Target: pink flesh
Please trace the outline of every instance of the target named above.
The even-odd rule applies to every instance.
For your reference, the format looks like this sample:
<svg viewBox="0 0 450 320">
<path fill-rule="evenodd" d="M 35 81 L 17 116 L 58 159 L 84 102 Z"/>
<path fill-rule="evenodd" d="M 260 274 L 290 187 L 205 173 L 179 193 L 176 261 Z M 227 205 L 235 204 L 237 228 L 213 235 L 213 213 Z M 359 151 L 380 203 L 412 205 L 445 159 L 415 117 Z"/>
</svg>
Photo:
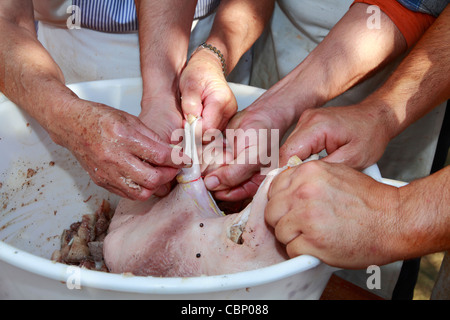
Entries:
<svg viewBox="0 0 450 320">
<path fill-rule="evenodd" d="M 265 180 L 249 206 L 241 212 L 225 216 L 217 213 L 218 209 L 201 179 L 198 165 L 194 165 L 191 169 L 184 171 L 178 180 L 188 183 L 180 183 L 164 198 L 153 198 L 145 202 L 134 202 L 124 199 L 119 204 L 104 243 L 104 259 L 111 272 L 116 273 L 128 272 L 142 276 L 182 277 L 206 275 L 218 275 L 256 269 L 283 261 L 287 259 L 285 249 L 276 241 L 271 228 L 266 225 L 264 218 L 264 210 L 267 203 L 267 194 L 271 181 L 282 169 L 275 170 Z M 247 222 L 242 224 L 243 233 L 233 241 L 229 231 L 240 229 L 233 226 L 242 219 Z M 241 244 L 235 242 L 237 238 L 241 239 Z"/>
</svg>

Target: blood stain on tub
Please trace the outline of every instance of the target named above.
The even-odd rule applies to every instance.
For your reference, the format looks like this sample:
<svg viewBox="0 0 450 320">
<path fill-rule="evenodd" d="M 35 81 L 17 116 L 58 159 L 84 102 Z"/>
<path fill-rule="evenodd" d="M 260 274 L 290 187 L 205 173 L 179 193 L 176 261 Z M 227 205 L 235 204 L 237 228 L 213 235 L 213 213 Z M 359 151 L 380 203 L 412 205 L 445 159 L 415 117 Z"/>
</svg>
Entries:
<svg viewBox="0 0 450 320">
<path fill-rule="evenodd" d="M 28 168 L 26 178 L 29 179 L 33 177 L 37 172 L 37 171 L 31 168 Z"/>
</svg>

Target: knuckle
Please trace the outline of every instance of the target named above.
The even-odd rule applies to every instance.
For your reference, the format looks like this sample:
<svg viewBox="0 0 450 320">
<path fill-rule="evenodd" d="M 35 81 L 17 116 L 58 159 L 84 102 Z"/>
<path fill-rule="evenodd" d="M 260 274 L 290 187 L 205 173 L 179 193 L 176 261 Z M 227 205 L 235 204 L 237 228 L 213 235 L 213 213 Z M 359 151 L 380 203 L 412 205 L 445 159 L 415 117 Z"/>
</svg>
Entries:
<svg viewBox="0 0 450 320">
<path fill-rule="evenodd" d="M 281 191 L 289 189 L 292 183 L 292 176 L 289 171 L 291 170 L 287 170 L 277 175 L 279 176 L 275 177 L 270 186 L 268 196 L 269 194 L 269 197 L 275 196 Z"/>
<path fill-rule="evenodd" d="M 145 182 L 145 187 L 151 190 L 155 190 L 165 183 L 165 177 L 160 171 L 156 170 L 151 170 L 151 171 L 146 177 L 144 180 Z"/>
<path fill-rule="evenodd" d="M 199 78 L 198 80 L 197 74 L 189 73 L 183 73 L 180 82 L 180 90 L 182 94 L 189 93 L 190 91 L 194 92 L 198 90 L 199 86 Z"/>
<path fill-rule="evenodd" d="M 292 215 L 289 213 L 281 217 L 281 218 L 277 224 L 274 231 L 275 231 L 275 236 L 278 240 L 279 241 L 284 244 L 287 244 L 292 241 L 292 239 L 298 234 L 295 224 L 292 223 Z"/>
<path fill-rule="evenodd" d="M 172 158 L 172 151 L 174 150 L 169 150 L 169 148 L 160 148 L 160 149 L 152 154 L 154 160 L 156 164 L 164 164 L 169 162 Z"/>
<path fill-rule="evenodd" d="M 91 177 L 94 183 L 98 186 L 104 188 L 108 190 L 110 190 L 110 184 L 106 178 L 102 178 L 95 175 L 91 175 Z"/>
<path fill-rule="evenodd" d="M 290 242 L 286 247 L 286 252 L 287 254 L 291 259 L 301 255 L 302 254 L 305 254 L 303 253 L 302 253 L 301 248 L 294 242 Z"/>
<path fill-rule="evenodd" d="M 367 164 L 371 162 L 369 161 L 365 155 L 365 153 L 361 152 L 356 152 L 352 154 L 346 164 L 347 165 L 352 168 L 359 170 L 362 170 L 367 167 Z"/>
<path fill-rule="evenodd" d="M 157 189 L 158 185 L 158 184 L 155 180 L 151 179 L 148 179 L 148 178 L 144 180 L 143 184 L 145 187 L 146 188 L 150 190 L 155 191 Z"/>
<path fill-rule="evenodd" d="M 134 192 L 133 196 L 134 200 L 141 201 L 145 201 L 149 199 L 149 197 L 154 193 L 150 190 L 148 190 L 144 189 L 139 192 Z"/>
<path fill-rule="evenodd" d="M 310 207 L 314 207 L 311 205 L 309 205 L 309 208 L 297 212 L 296 217 L 297 220 L 302 222 L 305 227 L 303 228 L 307 229 L 312 228 L 317 217 L 317 213 L 315 209 Z"/>
<path fill-rule="evenodd" d="M 202 107 L 200 103 L 196 102 L 194 99 L 186 98 L 188 97 L 183 97 L 182 104 L 182 108 L 184 112 L 188 114 L 193 112 L 197 111 L 197 109 Z"/>
<path fill-rule="evenodd" d="M 301 120 L 305 121 L 312 118 L 317 114 L 317 110 L 313 109 L 307 109 L 301 114 L 300 119 Z"/>
<path fill-rule="evenodd" d="M 324 110 L 320 109 L 306 109 L 302 114 L 300 118 L 300 122 L 304 124 L 306 123 L 310 124 L 317 123 L 323 123 L 324 119 L 326 118 Z"/>
<path fill-rule="evenodd" d="M 324 162 L 315 160 L 316 161 L 309 161 L 304 163 L 297 167 L 299 171 L 303 174 L 319 175 L 324 169 Z"/>
<path fill-rule="evenodd" d="M 235 113 L 237 110 L 237 103 L 235 98 L 231 91 L 226 90 L 222 91 L 218 91 L 214 97 L 215 104 L 222 106 L 225 112 L 230 113 Z"/>
<path fill-rule="evenodd" d="M 103 166 L 109 165 L 110 164 L 114 162 L 114 158 L 111 152 L 106 151 L 101 149 L 100 148 L 96 155 L 97 157 L 97 161 Z"/>
<path fill-rule="evenodd" d="M 113 137 L 122 137 L 126 136 L 127 132 L 122 123 L 118 122 L 114 122 L 110 127 L 110 135 Z"/>
<path fill-rule="evenodd" d="M 294 193 L 295 198 L 304 200 L 320 198 L 321 192 L 322 192 L 322 188 L 317 184 L 313 182 L 303 184 L 296 189 Z"/>
<path fill-rule="evenodd" d="M 151 143 L 151 147 L 142 150 L 142 154 L 141 158 L 146 161 L 158 165 L 162 165 L 171 163 L 173 159 L 178 159 L 177 156 L 179 156 L 179 150 L 175 148 L 170 148 L 169 146 L 165 146 L 161 144 L 157 144 Z"/>
<path fill-rule="evenodd" d="M 271 226 L 274 227 L 276 226 L 278 221 L 279 221 L 279 211 L 277 210 L 277 206 L 276 201 L 272 200 L 267 203 L 264 214 L 266 222 Z"/>
<path fill-rule="evenodd" d="M 131 127 L 132 128 L 134 127 L 138 124 L 134 123 L 134 118 L 128 118 L 121 113 L 117 113 L 112 119 L 105 120 L 103 126 L 102 124 L 102 128 L 106 128 L 106 130 L 105 130 L 110 136 L 115 137 L 127 137 Z"/>
</svg>

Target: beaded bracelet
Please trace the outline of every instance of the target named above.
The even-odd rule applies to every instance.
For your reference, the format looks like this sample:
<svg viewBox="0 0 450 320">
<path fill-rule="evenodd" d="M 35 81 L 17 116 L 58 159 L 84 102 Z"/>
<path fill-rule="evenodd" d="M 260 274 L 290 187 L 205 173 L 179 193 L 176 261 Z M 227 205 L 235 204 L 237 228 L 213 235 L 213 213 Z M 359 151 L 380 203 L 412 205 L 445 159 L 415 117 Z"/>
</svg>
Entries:
<svg viewBox="0 0 450 320">
<path fill-rule="evenodd" d="M 210 44 L 203 42 L 192 55 L 196 53 L 198 51 L 202 49 L 208 49 L 218 56 L 219 59 L 221 63 L 222 67 L 223 74 L 226 76 L 226 62 L 224 57 L 220 50 Z"/>
</svg>

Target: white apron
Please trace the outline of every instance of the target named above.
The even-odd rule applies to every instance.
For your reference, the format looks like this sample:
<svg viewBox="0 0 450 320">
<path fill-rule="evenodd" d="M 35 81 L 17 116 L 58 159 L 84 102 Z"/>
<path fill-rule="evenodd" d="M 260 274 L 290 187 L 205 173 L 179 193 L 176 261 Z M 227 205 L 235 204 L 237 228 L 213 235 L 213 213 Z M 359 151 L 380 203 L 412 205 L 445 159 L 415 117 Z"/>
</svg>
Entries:
<svg viewBox="0 0 450 320">
<path fill-rule="evenodd" d="M 53 58 L 63 71 L 67 84 L 88 81 L 136 77 L 141 77 L 140 66 L 139 41 L 137 33 L 110 33 L 100 32 L 84 28 L 71 30 L 62 26 L 40 21 L 38 25 L 38 39 L 50 53 Z M 214 20 L 215 14 L 193 21 L 188 57 L 203 42 L 207 39 Z M 249 84 L 252 61 L 252 49 L 241 58 L 238 64 L 228 77 L 228 81 L 243 84 Z"/>
</svg>

